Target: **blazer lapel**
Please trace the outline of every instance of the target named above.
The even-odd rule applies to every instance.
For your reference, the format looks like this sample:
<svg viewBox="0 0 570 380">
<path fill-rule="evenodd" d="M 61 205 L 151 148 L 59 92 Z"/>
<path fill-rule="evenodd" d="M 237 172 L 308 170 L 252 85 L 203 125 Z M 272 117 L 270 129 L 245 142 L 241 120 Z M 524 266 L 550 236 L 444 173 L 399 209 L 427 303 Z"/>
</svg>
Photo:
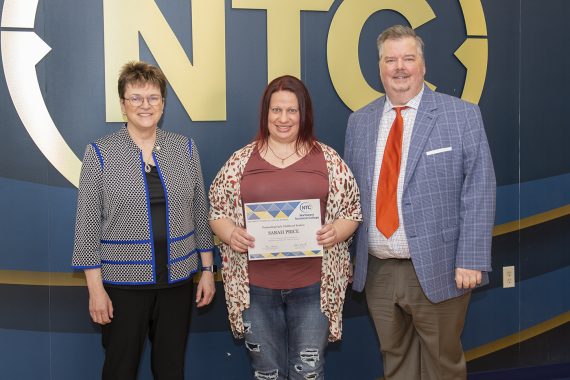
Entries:
<svg viewBox="0 0 570 380">
<path fill-rule="evenodd" d="M 372 190 L 375 162 L 376 158 L 377 142 L 381 117 L 385 102 L 385 97 L 382 97 L 376 102 L 375 107 L 372 108 L 368 116 L 366 131 L 367 135 L 367 148 L 368 156 L 366 159 L 367 171 L 368 175 L 366 176 L 367 182 L 367 187 L 372 195 Z"/>
<path fill-rule="evenodd" d="M 437 106 L 435 102 L 433 91 L 426 86 L 419 106 L 412 134 L 409 150 L 404 183 L 404 189 L 406 188 L 409 182 L 412 177 L 417 164 L 424 150 L 424 147 L 429 137 L 437 119 Z"/>
</svg>

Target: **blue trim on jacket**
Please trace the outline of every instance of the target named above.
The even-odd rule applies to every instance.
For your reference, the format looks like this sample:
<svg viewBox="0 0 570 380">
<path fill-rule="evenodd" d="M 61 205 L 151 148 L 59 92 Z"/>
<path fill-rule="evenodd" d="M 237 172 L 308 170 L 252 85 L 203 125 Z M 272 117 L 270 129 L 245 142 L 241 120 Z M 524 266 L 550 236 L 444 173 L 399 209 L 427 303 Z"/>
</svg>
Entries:
<svg viewBox="0 0 570 380">
<path fill-rule="evenodd" d="M 108 264 L 129 265 L 146 265 L 151 264 L 154 262 L 151 260 L 101 260 L 101 263 Z"/>
<path fill-rule="evenodd" d="M 142 150 L 139 155 L 141 164 L 141 172 L 143 180 L 144 187 L 146 200 L 147 210 L 148 227 L 149 233 L 151 253 L 152 260 L 150 261 L 152 271 L 153 283 L 156 283 L 157 280 L 156 275 L 156 269 L 155 248 L 153 234 L 153 230 L 151 213 L 150 202 L 150 198 L 148 184 L 146 177 L 145 166 Z"/>
<path fill-rule="evenodd" d="M 185 255 L 177 258 L 175 259 L 169 260 L 169 263 L 172 264 L 185 260 L 194 255 L 198 253 L 198 251 L 196 248 Z"/>
<path fill-rule="evenodd" d="M 189 232 L 189 233 L 179 237 L 172 238 L 171 241 L 171 242 L 175 242 L 183 240 L 191 236 L 195 233 L 195 229 Z"/>
<path fill-rule="evenodd" d="M 100 264 L 96 265 L 92 265 L 80 266 L 72 266 L 72 268 L 77 269 L 92 269 L 101 268 L 102 265 Z"/>
<path fill-rule="evenodd" d="M 156 283 L 154 282 L 118 282 L 114 281 L 102 280 L 103 284 L 118 285 L 153 285 Z"/>
<path fill-rule="evenodd" d="M 198 269 L 194 269 L 196 270 L 191 271 L 187 277 L 178 279 L 171 282 L 170 283 L 170 284 L 174 284 L 180 282 L 185 281 L 192 277 L 194 274 L 198 272 Z"/>
<path fill-rule="evenodd" d="M 95 142 L 91 143 L 97 155 L 101 168 L 102 170 L 104 167 L 104 161 L 101 153 L 99 148 Z"/>
<path fill-rule="evenodd" d="M 115 244 L 119 245 L 124 244 L 147 244 L 151 243 L 151 239 L 146 239 L 144 240 L 101 240 L 99 241 L 103 244 Z"/>
</svg>

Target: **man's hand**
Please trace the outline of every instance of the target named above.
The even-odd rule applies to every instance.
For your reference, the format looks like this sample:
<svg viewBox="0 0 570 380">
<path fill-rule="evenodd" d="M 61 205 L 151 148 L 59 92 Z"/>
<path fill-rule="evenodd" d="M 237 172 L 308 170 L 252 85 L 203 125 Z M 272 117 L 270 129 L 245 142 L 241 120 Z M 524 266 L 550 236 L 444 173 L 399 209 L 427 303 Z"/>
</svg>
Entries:
<svg viewBox="0 0 570 380">
<path fill-rule="evenodd" d="M 455 273 L 455 277 L 456 285 L 458 289 L 471 289 L 476 287 L 476 286 L 481 284 L 482 279 L 482 275 L 481 271 L 477 270 L 468 269 L 460 268 L 456 268 Z"/>
</svg>

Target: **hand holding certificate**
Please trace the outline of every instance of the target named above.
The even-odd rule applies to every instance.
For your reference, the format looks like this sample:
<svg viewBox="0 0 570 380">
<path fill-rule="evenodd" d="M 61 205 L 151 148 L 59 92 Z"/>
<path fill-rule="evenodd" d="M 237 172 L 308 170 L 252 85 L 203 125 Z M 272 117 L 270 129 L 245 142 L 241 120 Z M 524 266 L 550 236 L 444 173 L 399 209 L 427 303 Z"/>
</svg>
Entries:
<svg viewBox="0 0 570 380">
<path fill-rule="evenodd" d="M 321 229 L 320 203 L 318 199 L 311 199 L 307 200 L 297 200 L 277 202 L 246 203 L 244 206 L 247 232 L 255 238 L 255 247 L 248 250 L 249 260 L 279 259 L 288 258 L 319 257 L 323 255 L 323 247 L 317 243 L 316 233 Z"/>
</svg>

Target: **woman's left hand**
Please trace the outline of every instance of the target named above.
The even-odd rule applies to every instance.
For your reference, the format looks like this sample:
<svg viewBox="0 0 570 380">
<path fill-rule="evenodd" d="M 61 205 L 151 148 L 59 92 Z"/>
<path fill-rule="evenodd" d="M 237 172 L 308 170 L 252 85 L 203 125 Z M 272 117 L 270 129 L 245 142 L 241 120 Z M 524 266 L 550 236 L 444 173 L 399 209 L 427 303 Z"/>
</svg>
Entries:
<svg viewBox="0 0 570 380">
<path fill-rule="evenodd" d="M 202 307 L 210 304 L 214 297 L 215 293 L 215 286 L 214 273 L 207 271 L 201 272 L 201 277 L 199 281 L 197 289 L 196 298 L 197 307 Z"/>
<path fill-rule="evenodd" d="M 325 224 L 321 229 L 317 231 L 317 240 L 318 244 L 324 246 L 324 248 L 329 248 L 333 246 L 337 241 L 337 232 L 335 227 L 331 224 Z"/>
</svg>

